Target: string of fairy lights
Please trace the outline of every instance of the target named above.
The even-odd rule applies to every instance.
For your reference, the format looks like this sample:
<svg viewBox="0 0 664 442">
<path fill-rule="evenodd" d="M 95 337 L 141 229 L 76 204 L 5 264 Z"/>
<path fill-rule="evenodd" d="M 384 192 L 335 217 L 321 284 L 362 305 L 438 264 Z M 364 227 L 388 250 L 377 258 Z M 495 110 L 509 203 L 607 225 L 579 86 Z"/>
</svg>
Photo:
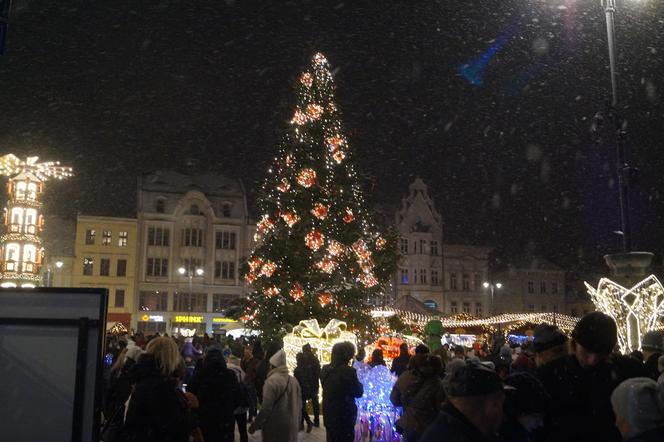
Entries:
<svg viewBox="0 0 664 442">
<path fill-rule="evenodd" d="M 334 101 L 334 83 L 327 59 L 318 52 L 313 58 L 310 68 L 301 74 L 297 82 L 298 100 L 287 131 L 261 188 L 259 203 L 262 215 L 257 225 L 255 237 L 256 246 L 249 259 L 245 280 L 254 287 L 244 320 L 260 324 L 261 316 L 274 322 L 284 322 L 285 306 L 297 303 L 305 307 L 304 314 L 312 315 L 321 308 L 328 310 L 328 317 L 347 318 L 349 314 L 365 315 L 357 298 L 358 294 L 377 293 L 388 279 L 388 272 L 376 265 L 377 258 L 390 249 L 385 238 L 374 232 L 352 160 L 352 153 L 342 127 L 340 113 Z M 297 268 L 302 261 L 307 264 Z"/>
</svg>

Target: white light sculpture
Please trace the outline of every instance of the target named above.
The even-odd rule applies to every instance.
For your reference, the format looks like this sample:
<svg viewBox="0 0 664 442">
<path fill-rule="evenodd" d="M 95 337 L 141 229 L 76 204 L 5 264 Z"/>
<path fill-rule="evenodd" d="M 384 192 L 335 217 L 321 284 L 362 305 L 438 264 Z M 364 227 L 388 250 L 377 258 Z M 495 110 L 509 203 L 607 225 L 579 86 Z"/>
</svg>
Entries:
<svg viewBox="0 0 664 442">
<path fill-rule="evenodd" d="M 659 328 L 661 320 L 664 316 L 664 287 L 654 275 L 650 275 L 629 289 L 607 278 L 601 278 L 596 289 L 586 282 L 585 284 L 589 294 L 598 311 L 605 313 L 615 320 L 618 330 L 618 342 L 621 352 L 628 353 L 641 348 L 641 337 L 647 332 Z"/>
</svg>

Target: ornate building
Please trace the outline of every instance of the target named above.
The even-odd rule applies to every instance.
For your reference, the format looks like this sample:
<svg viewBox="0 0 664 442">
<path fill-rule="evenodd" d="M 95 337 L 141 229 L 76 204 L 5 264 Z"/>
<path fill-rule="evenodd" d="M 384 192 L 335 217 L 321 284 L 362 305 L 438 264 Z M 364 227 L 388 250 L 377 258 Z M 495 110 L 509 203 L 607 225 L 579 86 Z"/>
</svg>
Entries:
<svg viewBox="0 0 664 442">
<path fill-rule="evenodd" d="M 56 162 L 37 163 L 37 157 L 28 157 L 26 162 L 11 154 L 0 157 L 0 173 L 10 177 L 7 186 L 8 199 L 4 215 L 5 232 L 0 239 L 0 287 L 23 287 L 28 288 L 37 286 L 42 278 L 40 273 L 44 253 L 41 236 L 44 225 L 41 209 L 42 205 L 41 198 L 45 181 L 52 178 L 61 179 L 71 175 L 71 168 L 60 166 Z"/>
<path fill-rule="evenodd" d="M 195 329 L 196 333 L 209 332 L 225 323 L 224 314 L 229 305 L 246 294 L 246 286 L 240 275 L 240 266 L 252 248 L 254 227 L 249 219 L 245 189 L 240 181 L 217 175 L 187 175 L 170 171 L 160 171 L 142 176 L 139 181 L 137 232 L 138 238 L 136 283 L 137 287 L 136 314 L 132 318 L 132 328 L 149 333 L 157 331 L 170 333 Z"/>
</svg>

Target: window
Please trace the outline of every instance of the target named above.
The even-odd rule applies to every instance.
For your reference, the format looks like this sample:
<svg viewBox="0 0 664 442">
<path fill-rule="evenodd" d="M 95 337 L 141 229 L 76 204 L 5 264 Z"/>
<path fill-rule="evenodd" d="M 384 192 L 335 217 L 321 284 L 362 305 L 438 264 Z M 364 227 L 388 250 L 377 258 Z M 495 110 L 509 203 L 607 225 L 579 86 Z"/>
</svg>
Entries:
<svg viewBox="0 0 664 442">
<path fill-rule="evenodd" d="M 173 306 L 173 311 L 188 311 L 203 312 L 207 311 L 207 293 L 174 293 Z"/>
<path fill-rule="evenodd" d="M 425 240 L 421 240 L 419 241 L 420 245 L 420 254 L 424 254 L 425 252 L 425 248 L 426 242 Z"/>
<path fill-rule="evenodd" d="M 165 201 L 162 199 L 157 199 L 155 205 L 155 211 L 158 213 L 164 213 L 165 211 Z"/>
<path fill-rule="evenodd" d="M 118 246 L 121 247 L 126 247 L 128 244 L 128 232 L 126 231 L 120 231 L 118 235 Z"/>
<path fill-rule="evenodd" d="M 540 293 L 546 293 L 546 283 L 545 281 L 541 281 L 540 284 Z"/>
<path fill-rule="evenodd" d="M 433 300 L 425 300 L 423 303 L 429 308 L 433 310 L 437 310 L 438 306 L 438 304 Z"/>
<path fill-rule="evenodd" d="M 431 283 L 434 285 L 438 285 L 439 281 L 438 276 L 438 271 L 436 270 L 432 270 L 431 273 Z"/>
<path fill-rule="evenodd" d="M 115 302 L 114 307 L 119 308 L 124 307 L 125 299 L 125 290 L 123 289 L 116 289 L 115 292 Z"/>
<path fill-rule="evenodd" d="M 402 238 L 400 241 L 400 252 L 403 254 L 408 254 L 408 239 L 406 239 Z"/>
<path fill-rule="evenodd" d="M 470 276 L 467 274 L 463 274 L 462 277 L 462 289 L 465 291 L 470 291 Z"/>
<path fill-rule="evenodd" d="M 156 227 L 148 227 L 148 245 L 163 246 L 169 246 L 169 238 L 170 230 L 166 228 Z"/>
<path fill-rule="evenodd" d="M 430 244 L 430 252 L 432 256 L 438 256 L 438 242 L 436 241 L 431 241 Z"/>
<path fill-rule="evenodd" d="M 223 312 L 227 308 L 234 298 L 234 295 L 222 294 L 213 294 L 213 302 L 212 308 L 213 312 L 217 313 L 218 312 Z"/>
<path fill-rule="evenodd" d="M 163 311 L 167 310 L 167 302 L 168 294 L 167 292 L 151 291 L 141 291 L 139 294 L 139 309 L 143 311 Z"/>
<path fill-rule="evenodd" d="M 86 231 L 86 235 L 85 244 L 88 245 L 93 245 L 95 242 L 95 235 L 96 233 L 94 229 L 87 229 Z"/>
<path fill-rule="evenodd" d="M 471 311 L 470 302 L 463 302 L 463 312 L 466 313 L 470 314 Z"/>
<path fill-rule="evenodd" d="M 547 306 L 546 304 L 542 304 L 541 306 L 541 310 L 539 311 L 543 312 L 546 312 L 547 310 Z"/>
<path fill-rule="evenodd" d="M 236 247 L 236 232 L 220 231 L 222 232 L 216 232 L 215 239 L 215 245 L 216 249 L 227 249 L 234 250 Z"/>
<path fill-rule="evenodd" d="M 457 303 L 458 302 L 454 301 L 450 303 L 451 307 L 450 310 L 452 314 L 454 314 L 458 313 L 458 308 Z"/>
<path fill-rule="evenodd" d="M 152 276 L 163 277 L 168 276 L 168 258 L 147 258 L 146 269 L 146 276 Z"/>
<path fill-rule="evenodd" d="M 225 217 L 231 217 L 231 206 L 233 206 L 229 203 L 224 203 L 222 206 L 222 216 Z"/>
<path fill-rule="evenodd" d="M 234 279 L 235 277 L 235 262 L 225 261 L 222 264 L 221 271 L 221 275 L 222 279 Z"/>
<path fill-rule="evenodd" d="M 203 237 L 203 233 L 202 229 L 197 229 L 187 228 L 182 230 L 182 239 L 181 246 L 201 247 L 203 242 L 202 237 Z"/>
<path fill-rule="evenodd" d="M 103 230 L 102 235 L 102 245 L 110 245 L 112 240 L 112 231 L 110 230 Z"/>
<path fill-rule="evenodd" d="M 110 259 L 102 258 L 100 261 L 100 276 L 109 276 L 110 274 Z"/>
<path fill-rule="evenodd" d="M 458 288 L 457 278 L 457 274 L 455 273 L 451 273 L 450 276 L 450 289 L 453 290 L 457 290 Z"/>
<path fill-rule="evenodd" d="M 482 303 L 480 302 L 476 302 L 475 307 L 475 315 L 479 317 L 480 316 L 482 316 Z"/>
<path fill-rule="evenodd" d="M 558 292 L 558 286 L 557 282 L 552 282 L 551 286 L 551 290 L 553 294 L 557 294 Z"/>
<path fill-rule="evenodd" d="M 88 276 L 92 276 L 93 274 L 93 258 L 86 257 L 83 261 L 83 275 Z"/>
<path fill-rule="evenodd" d="M 479 291 L 480 290 L 483 288 L 481 275 L 478 273 L 477 272 L 474 276 L 474 280 L 475 290 Z"/>
<path fill-rule="evenodd" d="M 195 204 L 190 205 L 189 214 L 194 215 L 198 215 L 202 214 L 200 212 L 199 206 Z"/>
<path fill-rule="evenodd" d="M 534 304 L 529 304 L 528 309 L 529 312 L 535 312 L 535 308 Z"/>
<path fill-rule="evenodd" d="M 534 293 L 534 282 L 532 281 L 528 281 L 528 293 L 530 293 L 530 294 Z"/>
<path fill-rule="evenodd" d="M 16 198 L 19 199 L 24 199 L 25 197 L 26 183 L 24 182 L 18 181 L 16 187 Z"/>
<path fill-rule="evenodd" d="M 203 260 L 196 258 L 183 258 L 182 261 L 182 267 L 186 268 L 188 274 L 196 275 L 196 270 L 200 268 L 200 269 L 204 268 Z"/>
<path fill-rule="evenodd" d="M 126 275 L 127 259 L 118 259 L 116 265 L 116 276 L 121 277 L 127 276 Z"/>
<path fill-rule="evenodd" d="M 401 269 L 401 283 L 404 284 L 408 284 L 409 280 L 408 269 Z"/>
<path fill-rule="evenodd" d="M 427 273 L 425 269 L 420 269 L 420 284 L 426 284 L 427 282 Z"/>
<path fill-rule="evenodd" d="M 28 187 L 27 185 L 28 191 L 28 199 L 34 200 L 36 199 L 37 187 L 36 183 L 28 183 Z"/>
</svg>

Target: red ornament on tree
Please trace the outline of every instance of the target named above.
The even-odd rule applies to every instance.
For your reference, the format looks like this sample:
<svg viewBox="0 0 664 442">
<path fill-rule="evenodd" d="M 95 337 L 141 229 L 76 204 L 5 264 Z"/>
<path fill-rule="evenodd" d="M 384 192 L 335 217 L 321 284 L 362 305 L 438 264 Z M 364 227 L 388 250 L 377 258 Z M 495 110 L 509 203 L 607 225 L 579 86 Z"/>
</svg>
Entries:
<svg viewBox="0 0 664 442">
<path fill-rule="evenodd" d="M 306 234 L 305 239 L 305 243 L 308 247 L 314 251 L 316 251 L 323 245 L 324 241 L 324 236 L 320 232 L 316 230 L 312 230 Z"/>
<path fill-rule="evenodd" d="M 261 276 L 270 277 L 271 277 L 277 267 L 275 263 L 270 261 L 266 261 L 263 265 L 261 269 Z"/>
<path fill-rule="evenodd" d="M 330 274 L 333 272 L 337 265 L 336 261 L 330 258 L 327 257 L 316 263 L 316 267 L 320 270 L 325 273 Z"/>
<path fill-rule="evenodd" d="M 277 296 L 279 293 L 279 289 L 275 286 L 273 286 L 269 288 L 265 288 L 263 291 L 264 295 L 268 296 L 269 297 Z"/>
<path fill-rule="evenodd" d="M 332 256 L 336 257 L 341 255 L 344 251 L 344 246 L 340 243 L 338 241 L 332 240 L 329 242 L 328 249 L 328 253 Z"/>
<path fill-rule="evenodd" d="M 279 191 L 283 193 L 287 192 L 290 188 L 290 184 L 288 180 L 285 178 L 283 178 L 280 182 L 280 184 L 276 186 Z"/>
<path fill-rule="evenodd" d="M 304 292 L 302 286 L 298 283 L 294 283 L 289 292 L 291 298 L 295 301 L 302 299 Z"/>
<path fill-rule="evenodd" d="M 346 156 L 344 152 L 342 150 L 338 150 L 333 153 L 333 159 L 339 164 L 344 160 Z"/>
<path fill-rule="evenodd" d="M 295 213 L 288 211 L 283 213 L 282 212 L 281 216 L 285 223 L 290 227 L 291 227 L 299 221 L 299 218 Z"/>
<path fill-rule="evenodd" d="M 307 113 L 308 117 L 312 120 L 318 120 L 322 115 L 323 111 L 323 107 L 317 104 L 309 104 L 307 107 Z"/>
<path fill-rule="evenodd" d="M 325 292 L 324 292 L 319 295 L 319 302 L 322 307 L 324 307 L 328 305 L 332 302 L 332 297 L 329 293 Z"/>
<path fill-rule="evenodd" d="M 321 220 L 325 219 L 327 217 L 328 211 L 328 206 L 325 205 L 321 203 L 316 203 L 311 211 L 312 214 L 317 218 Z"/>
<path fill-rule="evenodd" d="M 313 186 L 316 182 L 316 173 L 313 169 L 309 168 L 305 168 L 300 171 L 297 177 L 297 183 L 306 188 Z"/>
<path fill-rule="evenodd" d="M 343 221 L 346 223 L 350 223 L 354 220 L 354 216 L 352 211 L 350 208 L 346 208 L 345 210 L 345 214 L 343 218 Z"/>
<path fill-rule="evenodd" d="M 299 125 L 304 125 L 308 120 L 308 116 L 298 109 L 299 110 L 296 110 L 291 121 L 291 123 Z"/>
<path fill-rule="evenodd" d="M 307 87 L 307 88 L 311 87 L 312 83 L 313 83 L 313 79 L 312 75 L 308 72 L 304 72 L 301 76 L 300 79 L 301 83 Z"/>
</svg>

